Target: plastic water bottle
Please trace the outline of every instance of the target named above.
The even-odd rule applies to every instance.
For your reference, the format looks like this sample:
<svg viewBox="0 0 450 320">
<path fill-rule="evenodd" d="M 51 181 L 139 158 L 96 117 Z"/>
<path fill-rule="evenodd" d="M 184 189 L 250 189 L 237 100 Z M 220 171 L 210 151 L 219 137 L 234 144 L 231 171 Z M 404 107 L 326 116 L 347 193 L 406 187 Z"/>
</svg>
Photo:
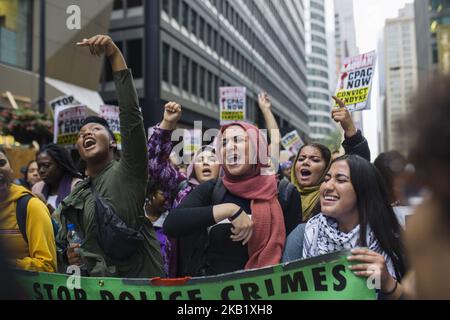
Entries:
<svg viewBox="0 0 450 320">
<path fill-rule="evenodd" d="M 75 228 L 74 224 L 68 224 L 68 232 L 67 239 L 69 243 L 69 246 L 74 245 L 72 244 L 80 245 L 82 244 L 82 240 L 81 238 L 75 230 Z M 79 248 L 75 248 L 74 250 L 77 254 L 79 252 Z"/>
<path fill-rule="evenodd" d="M 81 245 L 82 243 L 82 239 L 79 235 L 75 230 L 75 228 L 74 224 L 68 224 L 68 233 L 67 238 L 69 245 L 69 246 L 76 245 Z M 82 275 L 85 275 L 86 273 L 86 266 L 83 264 L 79 266 Z M 75 248 L 74 251 L 75 253 L 79 253 L 79 248 Z"/>
</svg>

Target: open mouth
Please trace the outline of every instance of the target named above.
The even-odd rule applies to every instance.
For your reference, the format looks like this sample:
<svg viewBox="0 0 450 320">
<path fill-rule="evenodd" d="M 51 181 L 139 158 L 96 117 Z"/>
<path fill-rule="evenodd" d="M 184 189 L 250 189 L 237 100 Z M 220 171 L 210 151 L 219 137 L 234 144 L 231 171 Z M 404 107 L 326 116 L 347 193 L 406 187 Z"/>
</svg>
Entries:
<svg viewBox="0 0 450 320">
<path fill-rule="evenodd" d="M 87 150 L 89 150 L 93 148 L 96 144 L 96 140 L 94 138 L 88 137 L 90 138 L 86 138 L 83 143 L 83 147 Z"/>
<path fill-rule="evenodd" d="M 204 168 L 202 171 L 203 176 L 206 177 L 210 177 L 212 175 L 212 171 L 208 168 Z"/>
<path fill-rule="evenodd" d="M 330 202 L 335 202 L 339 200 L 340 198 L 338 196 L 334 195 L 326 194 L 328 195 L 324 195 L 323 198 L 325 201 Z"/>
<path fill-rule="evenodd" d="M 311 176 L 312 174 L 312 172 L 310 170 L 306 169 L 301 169 L 300 173 L 302 177 L 303 178 L 307 178 Z"/>
</svg>

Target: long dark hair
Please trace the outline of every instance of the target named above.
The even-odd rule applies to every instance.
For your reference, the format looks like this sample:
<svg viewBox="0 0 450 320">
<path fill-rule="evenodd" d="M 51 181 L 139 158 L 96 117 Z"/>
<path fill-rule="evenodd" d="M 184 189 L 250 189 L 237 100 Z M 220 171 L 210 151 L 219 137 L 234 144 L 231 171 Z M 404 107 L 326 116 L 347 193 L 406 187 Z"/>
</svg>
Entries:
<svg viewBox="0 0 450 320">
<path fill-rule="evenodd" d="M 391 204 L 396 201 L 394 190 L 394 183 L 395 177 L 401 174 L 404 170 L 407 164 L 406 158 L 401 155 L 398 151 L 390 151 L 385 153 L 381 153 L 374 161 L 374 166 L 378 169 L 386 183 L 387 189 Z"/>
<path fill-rule="evenodd" d="M 394 265 L 397 278 L 401 279 L 405 273 L 406 269 L 405 249 L 400 238 L 402 229 L 389 202 L 389 197 L 384 179 L 374 165 L 358 155 L 345 155 L 334 160 L 333 163 L 340 161 L 345 161 L 349 164 L 351 181 L 357 197 L 357 204 L 360 227 L 360 246 L 367 246 L 366 236 L 367 230 L 367 225 L 369 225 L 373 231 L 375 236 L 384 252 L 390 257 Z"/>
<path fill-rule="evenodd" d="M 73 178 L 82 178 L 82 176 L 77 170 L 69 153 L 66 149 L 59 145 L 51 143 L 42 147 L 38 153 L 37 152 L 36 159 L 41 153 L 46 153 L 52 157 L 53 159 L 60 167 L 62 169 L 63 175 L 68 175 Z"/>
</svg>

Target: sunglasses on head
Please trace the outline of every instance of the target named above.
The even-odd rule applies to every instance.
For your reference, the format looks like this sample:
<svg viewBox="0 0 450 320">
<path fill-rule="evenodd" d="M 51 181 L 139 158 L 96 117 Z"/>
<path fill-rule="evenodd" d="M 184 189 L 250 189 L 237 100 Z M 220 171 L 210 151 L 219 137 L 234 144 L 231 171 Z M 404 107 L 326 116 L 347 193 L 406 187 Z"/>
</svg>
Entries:
<svg viewBox="0 0 450 320">
<path fill-rule="evenodd" d="M 8 161 L 5 159 L 0 159 L 0 167 L 3 167 L 7 165 Z"/>
</svg>

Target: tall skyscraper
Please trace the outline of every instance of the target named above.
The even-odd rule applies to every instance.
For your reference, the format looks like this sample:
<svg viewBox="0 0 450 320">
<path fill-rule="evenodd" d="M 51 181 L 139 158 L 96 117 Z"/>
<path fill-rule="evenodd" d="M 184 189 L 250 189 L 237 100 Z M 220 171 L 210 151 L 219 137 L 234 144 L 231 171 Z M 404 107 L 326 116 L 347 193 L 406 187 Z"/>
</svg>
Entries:
<svg viewBox="0 0 450 320">
<path fill-rule="evenodd" d="M 307 98 L 307 87 L 304 31 L 304 8 L 299 0 L 251 0 L 245 1 L 223 0 L 153 0 L 146 1 L 115 0 L 112 14 L 110 34 L 122 49 L 135 72 L 136 83 L 139 97 L 143 106 L 147 126 L 156 124 L 162 115 L 162 104 L 168 101 L 177 101 L 184 106 L 182 125 L 191 126 L 194 120 L 201 120 L 206 128 L 217 127 L 219 121 L 218 86 L 246 86 L 247 92 L 248 120 L 263 126 L 263 120 L 257 105 L 257 94 L 262 90 L 266 90 L 272 98 L 275 116 L 283 133 L 296 129 L 305 136 L 309 134 Z M 145 39 L 159 47 L 160 60 L 153 73 L 147 75 L 151 79 L 145 79 L 145 73 L 140 72 L 149 62 L 149 57 L 144 52 L 145 43 L 144 36 L 150 22 L 157 32 L 154 39 Z M 149 106 L 147 102 L 145 82 L 159 80 L 160 84 L 160 106 Z M 115 104 L 114 88 L 111 74 L 105 74 L 102 84 L 104 100 Z M 144 18 L 146 11 L 144 4 L 151 3 L 160 12 L 158 21 L 150 21 Z"/>
<path fill-rule="evenodd" d="M 343 63 L 344 59 L 350 57 L 360 54 L 359 50 L 356 43 L 356 31 L 355 24 L 353 0 L 334 0 L 334 6 L 335 38 L 334 36 L 335 44 L 335 65 L 334 86 L 336 85 Z M 356 126 L 363 131 L 362 112 L 356 112 L 352 115 Z M 335 86 L 330 89 L 334 90 Z"/>
<path fill-rule="evenodd" d="M 386 91 L 386 98 L 387 142 L 389 150 L 397 150 L 407 155 L 406 137 L 399 127 L 399 122 L 406 113 L 410 111 L 412 96 L 417 88 L 418 84 L 418 75 L 414 18 L 414 8 L 413 4 L 407 4 L 404 8 L 400 10 L 397 18 L 387 20 L 384 31 L 384 48 Z"/>
<path fill-rule="evenodd" d="M 415 8 L 416 41 L 419 73 L 419 86 L 425 86 L 430 77 L 435 75 L 437 72 L 450 73 L 450 0 L 415 0 L 414 6 Z"/>
<path fill-rule="evenodd" d="M 305 18 L 307 63 L 308 73 L 308 93 L 309 119 L 309 125 L 311 129 L 310 138 L 315 140 L 326 139 L 336 128 L 330 116 L 331 110 L 331 100 L 329 84 L 329 71 L 325 16 L 324 0 L 304 0 L 305 11 L 306 13 Z"/>
</svg>

